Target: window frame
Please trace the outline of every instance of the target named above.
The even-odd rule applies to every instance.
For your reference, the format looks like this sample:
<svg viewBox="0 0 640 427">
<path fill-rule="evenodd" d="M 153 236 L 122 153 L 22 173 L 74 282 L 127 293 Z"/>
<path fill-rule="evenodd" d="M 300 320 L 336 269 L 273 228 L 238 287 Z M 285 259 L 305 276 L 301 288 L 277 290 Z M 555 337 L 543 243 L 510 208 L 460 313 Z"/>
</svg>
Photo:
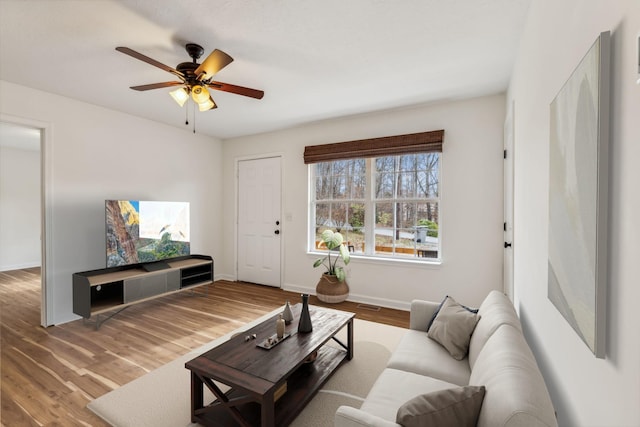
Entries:
<svg viewBox="0 0 640 427">
<path fill-rule="evenodd" d="M 418 198 L 398 198 L 396 193 L 393 198 L 376 199 L 375 195 L 376 163 L 377 158 L 390 156 L 397 157 L 409 154 L 420 154 L 419 152 L 390 154 L 373 157 L 352 157 L 351 159 L 363 159 L 365 163 L 365 198 L 363 203 L 365 207 L 364 244 L 364 252 L 353 252 L 351 257 L 376 261 L 405 262 L 413 263 L 439 265 L 442 261 L 442 225 L 441 221 L 442 215 L 441 205 L 442 183 L 442 151 L 432 151 L 438 154 L 438 192 L 436 197 Z M 437 257 L 419 257 L 416 252 L 413 256 L 399 255 L 395 253 L 396 244 L 389 255 L 377 253 L 375 244 L 376 238 L 375 232 L 366 232 L 366 230 L 375 230 L 375 204 L 386 201 L 393 203 L 425 203 L 430 201 L 438 204 L 438 230 Z M 308 165 L 309 190 L 308 217 L 308 251 L 315 254 L 327 252 L 316 247 L 316 204 L 324 200 L 316 200 L 316 166 L 316 162 Z M 350 203 L 358 203 L 362 201 L 350 198 L 348 199 L 328 199 L 329 203 L 341 202 Z M 394 229 L 399 228 L 394 217 Z M 349 159 L 335 159 L 325 161 L 347 160 Z M 394 173 L 399 171 L 394 167 Z"/>
</svg>

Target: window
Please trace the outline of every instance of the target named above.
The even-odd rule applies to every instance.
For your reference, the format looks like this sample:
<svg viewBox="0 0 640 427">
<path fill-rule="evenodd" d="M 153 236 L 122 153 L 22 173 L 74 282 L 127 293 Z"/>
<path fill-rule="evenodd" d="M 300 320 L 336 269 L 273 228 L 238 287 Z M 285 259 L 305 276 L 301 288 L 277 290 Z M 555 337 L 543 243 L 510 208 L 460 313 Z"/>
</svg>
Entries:
<svg viewBox="0 0 640 427">
<path fill-rule="evenodd" d="M 311 235 L 315 236 L 312 249 L 323 249 L 318 247 L 321 233 L 328 228 L 342 232 L 350 251 L 360 255 L 377 257 L 438 259 L 440 254 L 439 205 L 440 151 L 416 153 L 376 157 L 343 159 L 318 162 L 311 165 L 310 170 L 313 183 L 311 193 Z"/>
<path fill-rule="evenodd" d="M 310 250 L 318 250 L 321 240 L 320 235 L 327 228 L 339 231 L 343 234 L 349 250 L 363 256 L 401 258 L 440 259 L 439 202 L 440 167 L 444 130 L 433 131 L 328 144 L 306 146 L 304 152 L 304 162 L 310 165 Z"/>
</svg>

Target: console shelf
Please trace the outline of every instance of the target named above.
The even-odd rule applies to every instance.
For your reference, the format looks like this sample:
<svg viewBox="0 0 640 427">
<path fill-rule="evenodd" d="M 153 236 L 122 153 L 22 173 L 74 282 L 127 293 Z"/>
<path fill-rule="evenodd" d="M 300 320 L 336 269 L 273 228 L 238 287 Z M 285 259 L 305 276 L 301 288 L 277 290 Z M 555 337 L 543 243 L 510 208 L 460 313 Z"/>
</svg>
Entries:
<svg viewBox="0 0 640 427">
<path fill-rule="evenodd" d="M 213 261 L 210 256 L 200 255 L 190 255 L 164 261 L 165 265 L 163 269 L 148 271 L 144 264 L 137 264 L 126 266 L 80 272 L 73 274 L 73 312 L 87 319 L 110 311 L 121 310 L 130 305 L 186 289 L 213 283 Z M 96 329 L 100 325 L 99 316 L 96 320 Z"/>
</svg>

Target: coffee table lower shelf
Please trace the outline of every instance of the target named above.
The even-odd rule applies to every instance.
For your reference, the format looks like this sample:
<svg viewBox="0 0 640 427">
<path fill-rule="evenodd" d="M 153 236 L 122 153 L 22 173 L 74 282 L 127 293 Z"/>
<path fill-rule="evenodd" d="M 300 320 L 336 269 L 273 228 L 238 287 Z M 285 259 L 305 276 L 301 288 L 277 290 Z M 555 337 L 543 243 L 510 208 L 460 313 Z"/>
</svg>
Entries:
<svg viewBox="0 0 640 427">
<path fill-rule="evenodd" d="M 318 356 L 314 362 L 303 364 L 287 378 L 287 390 L 275 404 L 275 426 L 286 426 L 290 424 L 343 362 L 348 359 L 348 353 L 344 349 L 330 346 L 324 346 L 318 350 Z M 234 427 L 239 425 L 230 415 L 227 409 L 221 403 L 213 402 L 212 404 L 204 408 L 202 413 L 195 415 L 196 422 L 206 426 Z M 261 421 L 261 405 L 256 402 L 248 402 L 236 407 L 250 426 L 260 426 Z M 248 394 L 238 389 L 231 389 L 227 394 L 230 399 L 239 398 Z"/>
</svg>

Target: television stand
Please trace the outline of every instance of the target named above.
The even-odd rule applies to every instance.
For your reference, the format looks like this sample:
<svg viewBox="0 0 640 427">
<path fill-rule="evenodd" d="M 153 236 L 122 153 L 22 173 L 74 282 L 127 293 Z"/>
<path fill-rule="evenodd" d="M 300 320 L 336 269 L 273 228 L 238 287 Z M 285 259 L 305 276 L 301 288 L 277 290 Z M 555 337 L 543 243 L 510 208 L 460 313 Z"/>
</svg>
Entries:
<svg viewBox="0 0 640 427">
<path fill-rule="evenodd" d="M 112 318 L 120 313 L 126 309 L 130 307 L 130 305 L 126 305 L 110 313 L 99 313 L 95 315 L 95 320 L 90 322 L 88 318 L 83 318 L 83 325 L 91 324 L 95 325 L 95 329 L 98 330 L 101 324 Z"/>
<path fill-rule="evenodd" d="M 156 269 L 154 264 L 150 270 L 146 269 L 154 263 L 146 263 L 81 272 L 73 274 L 73 312 L 87 320 L 94 316 L 96 330 L 105 321 L 117 314 L 123 309 L 131 305 L 158 297 L 212 283 L 213 279 L 214 264 L 211 256 L 199 255 L 190 255 L 170 259 L 160 262 L 165 268 Z M 100 320 L 100 315 L 105 315 L 104 319 Z"/>
<path fill-rule="evenodd" d="M 167 262 L 163 261 L 154 261 L 156 262 L 145 263 L 141 265 L 142 269 L 143 269 L 148 272 L 163 270 L 171 268 L 171 267 Z"/>
</svg>

